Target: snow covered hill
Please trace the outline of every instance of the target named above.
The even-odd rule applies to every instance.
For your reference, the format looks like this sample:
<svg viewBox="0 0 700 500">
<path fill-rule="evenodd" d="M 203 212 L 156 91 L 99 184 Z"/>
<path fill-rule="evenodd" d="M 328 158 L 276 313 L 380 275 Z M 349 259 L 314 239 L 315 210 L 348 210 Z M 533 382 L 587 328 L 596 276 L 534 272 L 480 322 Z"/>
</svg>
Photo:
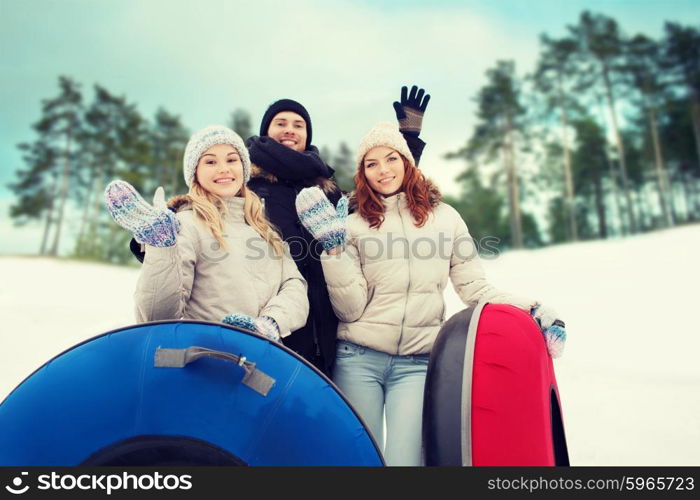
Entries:
<svg viewBox="0 0 700 500">
<path fill-rule="evenodd" d="M 700 465 L 700 328 L 697 320 L 700 274 L 700 224 L 624 239 L 556 246 L 540 250 L 510 252 L 483 263 L 490 279 L 498 288 L 537 298 L 558 311 L 567 324 L 568 340 L 564 356 L 555 362 L 572 465 Z M 76 343 L 106 331 L 133 323 L 132 297 L 138 269 L 43 258 L 0 256 L 0 400 L 29 374 L 52 357 Z M 449 316 L 463 308 L 451 287 L 446 294 Z"/>
</svg>

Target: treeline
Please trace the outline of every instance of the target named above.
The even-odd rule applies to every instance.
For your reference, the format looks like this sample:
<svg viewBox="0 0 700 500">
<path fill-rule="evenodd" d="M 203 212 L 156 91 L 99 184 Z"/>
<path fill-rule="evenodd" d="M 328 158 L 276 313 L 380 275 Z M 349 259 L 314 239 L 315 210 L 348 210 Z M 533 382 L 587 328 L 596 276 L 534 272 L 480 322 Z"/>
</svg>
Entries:
<svg viewBox="0 0 700 500">
<path fill-rule="evenodd" d="M 127 244 L 131 236 L 113 223 L 104 207 L 102 194 L 107 183 L 116 178 L 126 180 L 147 197 L 158 186 L 164 186 L 168 196 L 187 192 L 182 173 L 182 158 L 190 132 L 179 116 L 160 107 L 150 120 L 141 115 L 136 105 L 123 96 L 117 96 L 101 85 L 94 85 L 91 101 L 87 103 L 80 83 L 62 75 L 58 80 L 59 92 L 54 98 L 42 100 L 41 117 L 32 126 L 36 137 L 34 141 L 17 145 L 23 154 L 24 168 L 18 170 L 16 181 L 10 185 L 16 196 L 10 214 L 17 226 L 40 219 L 43 229 L 38 254 L 57 256 L 68 226 L 74 235 L 72 257 L 120 263 L 131 262 Z M 336 152 L 327 147 L 322 148 L 323 157 L 335 168 L 339 183 L 346 189 L 352 188 L 352 162 L 350 148 L 342 142 Z M 228 125 L 246 139 L 253 134 L 250 114 L 241 108 L 231 113 Z"/>
<path fill-rule="evenodd" d="M 576 25 L 570 25 L 562 38 L 541 34 L 539 59 L 531 73 L 518 77 L 514 61 L 499 61 L 486 72 L 487 81 L 475 97 L 477 125 L 463 147 L 445 157 L 466 160 L 467 166 L 457 179 L 462 194 L 446 198 L 465 218 L 475 237 L 497 236 L 502 246 L 519 247 L 632 234 L 700 220 L 700 29 L 667 22 L 661 39 L 655 40 L 641 34 L 626 36 L 613 18 L 583 11 Z M 80 84 L 62 75 L 57 96 L 43 101 L 40 119 L 33 125 L 35 141 L 19 145 L 25 164 L 10 187 L 17 195 L 10 215 L 18 225 L 34 220 L 42 220 L 43 234 L 38 251 L 43 255 L 57 255 L 68 222 L 76 235 L 72 256 L 115 262 L 131 262 L 127 246 L 130 236 L 113 224 L 103 206 L 102 193 L 106 184 L 117 177 L 126 180 L 147 196 L 161 184 L 169 195 L 186 192 L 180 164 L 190 132 L 179 116 L 161 108 L 150 119 L 141 115 L 135 104 L 97 84 L 87 103 Z M 335 149 L 321 147 L 321 156 L 335 169 L 338 184 L 346 191 L 353 189 L 353 152 L 344 141 Z M 246 139 L 255 132 L 249 112 L 238 108 L 231 113 L 228 125 Z"/>
<path fill-rule="evenodd" d="M 462 213 L 476 237 L 498 236 L 505 246 L 519 247 L 637 233 L 700 220 L 700 32 L 697 27 L 666 22 L 662 39 L 656 40 L 642 34 L 626 36 L 614 18 L 585 11 L 561 39 L 541 34 L 539 59 L 532 73 L 519 77 L 513 61 L 499 61 L 486 74 L 487 82 L 476 95 L 477 125 L 463 148 L 445 155 L 449 158 L 466 160 L 468 166 L 458 178 L 463 193 L 447 200 Z"/>
</svg>

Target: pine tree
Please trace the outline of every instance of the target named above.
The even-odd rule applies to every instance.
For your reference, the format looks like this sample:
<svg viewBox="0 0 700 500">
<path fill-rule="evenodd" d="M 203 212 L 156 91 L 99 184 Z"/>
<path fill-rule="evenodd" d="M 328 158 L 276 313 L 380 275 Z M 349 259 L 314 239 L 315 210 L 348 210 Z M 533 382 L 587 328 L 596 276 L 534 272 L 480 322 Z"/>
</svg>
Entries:
<svg viewBox="0 0 700 500">
<path fill-rule="evenodd" d="M 327 164 L 328 164 L 332 162 L 332 158 L 333 156 L 330 148 L 326 145 L 325 145 L 321 147 L 319 151 L 319 155 L 323 161 Z"/>
<path fill-rule="evenodd" d="M 230 122 L 230 126 L 244 141 L 253 135 L 252 129 L 251 116 L 246 110 L 238 108 L 231 115 Z"/>
<path fill-rule="evenodd" d="M 493 187 L 485 186 L 478 171 L 476 164 L 472 164 L 455 179 L 461 187 L 460 197 L 444 196 L 443 201 L 457 210 L 468 225 L 471 236 L 478 242 L 483 241 L 488 238 L 497 245 L 506 246 L 500 243 L 510 239 L 509 221 L 503 210 L 505 205 L 503 197 Z"/>
<path fill-rule="evenodd" d="M 18 144 L 18 148 L 23 152 L 23 159 L 28 168 L 16 171 L 18 179 L 15 183 L 11 183 L 9 187 L 17 196 L 15 203 L 11 206 L 10 217 L 14 220 L 14 224 L 20 226 L 36 219 L 44 218 L 44 226 L 39 253 L 41 255 L 45 254 L 47 249 L 49 234 L 53 220 L 53 207 L 56 194 L 58 176 L 56 170 L 58 152 L 50 146 L 49 142 L 39 137 L 35 142 Z"/>
<path fill-rule="evenodd" d="M 576 51 L 576 41 L 570 38 L 553 39 L 543 34 L 540 39 L 542 47 L 542 51 L 533 78 L 536 90 L 547 97 L 547 107 L 549 111 L 556 110 L 559 115 L 560 123 L 561 145 L 565 191 L 565 202 L 569 239 L 574 241 L 578 240 L 578 231 L 576 217 L 575 194 L 571 162 L 570 141 L 568 135 L 569 124 L 571 109 L 577 107 L 577 103 L 573 99 L 567 84 L 571 77 L 577 70 L 574 59 Z"/>
<path fill-rule="evenodd" d="M 354 175 L 356 167 L 354 164 L 354 158 L 352 152 L 345 142 L 341 142 L 337 152 L 333 157 L 331 165 L 334 168 L 335 172 L 334 176 L 337 184 L 343 191 L 350 192 L 354 190 Z"/>
<path fill-rule="evenodd" d="M 581 61 L 591 63 L 591 68 L 582 70 L 582 88 L 592 85 L 591 76 L 602 83 L 614 134 L 622 183 L 622 188 L 626 203 L 626 213 L 631 233 L 637 232 L 637 222 L 635 216 L 631 193 L 631 188 L 628 178 L 627 165 L 624 146 L 618 120 L 615 93 L 615 80 L 623 52 L 623 43 L 617 22 L 613 19 L 600 14 L 593 14 L 586 11 L 581 14 L 578 26 L 570 26 L 569 30 L 574 39 L 578 42 Z"/>
<path fill-rule="evenodd" d="M 581 196 L 592 200 L 591 204 L 597 221 L 597 237 L 606 238 L 609 233 L 604 187 L 606 172 L 609 168 L 609 161 L 606 153 L 607 143 L 603 129 L 590 117 L 584 117 L 571 122 L 576 131 L 577 145 L 572 158 L 573 162 L 574 181 L 580 186 L 579 192 Z"/>
<path fill-rule="evenodd" d="M 660 141 L 666 146 L 665 155 L 667 161 L 671 187 L 675 182 L 681 187 L 678 194 L 682 196 L 684 216 L 684 221 L 692 221 L 700 218 L 700 174 L 697 167 L 697 160 L 696 143 L 692 131 L 692 118 L 688 110 L 688 103 L 685 97 L 667 99 L 664 112 L 659 124 Z"/>
<path fill-rule="evenodd" d="M 52 163 L 50 168 L 56 177 L 56 189 L 54 197 L 49 203 L 50 219 L 55 226 L 54 237 L 47 254 L 54 256 L 58 255 L 67 201 L 71 190 L 71 178 L 74 174 L 72 166 L 75 159 L 75 138 L 80 132 L 80 119 L 82 112 L 82 96 L 80 92 L 80 85 L 68 77 L 60 76 L 59 81 L 60 92 L 56 97 L 42 101 L 42 115 L 40 119 L 33 127 L 46 147 L 60 153 L 60 160 Z M 53 153 L 48 157 L 55 158 Z M 53 212 L 56 211 L 55 222 Z"/>
<path fill-rule="evenodd" d="M 659 202 L 666 227 L 671 227 L 674 223 L 673 219 L 672 198 L 664 156 L 662 144 L 659 137 L 658 126 L 658 110 L 662 103 L 664 86 L 660 80 L 660 69 L 659 65 L 660 49 L 654 41 L 643 35 L 638 35 L 627 42 L 625 73 L 629 78 L 631 84 L 640 94 L 642 101 L 641 106 L 647 119 L 653 151 Z"/>
<path fill-rule="evenodd" d="M 182 159 L 189 136 L 189 132 L 182 124 L 179 116 L 172 114 L 160 107 L 156 112 L 155 121 L 149 131 L 149 145 L 151 152 L 151 165 L 152 171 L 155 175 L 155 184 L 151 183 L 148 187 L 154 189 L 158 186 L 168 187 L 170 195 L 174 195 L 188 191 L 182 175 Z"/>
<path fill-rule="evenodd" d="M 95 96 L 85 115 L 86 129 L 82 137 L 81 147 L 90 154 L 85 173 L 89 179 L 85 184 L 90 188 L 84 199 L 91 200 L 86 205 L 84 215 L 86 222 L 84 231 L 76 245 L 76 255 L 113 260 L 123 260 L 115 242 L 120 238 L 117 227 L 107 216 L 103 203 L 102 193 L 107 183 L 114 179 L 122 179 L 134 185 L 137 190 L 143 192 L 146 178 L 154 178 L 153 173 L 148 171 L 148 165 L 153 163 L 149 156 L 148 136 L 145 122 L 133 104 L 128 104 L 125 97 L 116 96 L 100 85 L 94 85 Z"/>
<path fill-rule="evenodd" d="M 685 27 L 677 23 L 666 22 L 665 27 L 665 37 L 663 41 L 663 59 L 662 66 L 669 72 L 673 82 L 684 86 L 687 98 L 690 103 L 690 111 L 697 155 L 697 166 L 700 170 L 700 31 L 695 27 Z"/>
<path fill-rule="evenodd" d="M 488 83 L 481 88 L 477 97 L 478 109 L 477 114 L 479 121 L 466 147 L 461 154 L 472 160 L 481 155 L 489 162 L 499 155 L 507 180 L 507 184 L 511 243 L 514 248 L 522 248 L 524 244 L 520 194 L 520 184 L 517 170 L 516 151 L 517 147 L 516 142 L 522 125 L 520 117 L 526 112 L 520 102 L 520 91 L 515 73 L 515 63 L 511 61 L 498 61 L 495 67 L 487 71 Z"/>
</svg>

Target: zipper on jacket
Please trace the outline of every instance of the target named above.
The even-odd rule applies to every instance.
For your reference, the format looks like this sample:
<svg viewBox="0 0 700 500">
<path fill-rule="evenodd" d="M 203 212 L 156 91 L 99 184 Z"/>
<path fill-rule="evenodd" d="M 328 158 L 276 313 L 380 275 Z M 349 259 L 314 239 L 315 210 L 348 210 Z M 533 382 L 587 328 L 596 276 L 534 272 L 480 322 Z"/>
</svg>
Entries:
<svg viewBox="0 0 700 500">
<path fill-rule="evenodd" d="M 313 337 L 315 349 L 316 356 L 320 358 L 321 354 L 319 341 L 316 327 L 316 323 L 315 318 L 312 318 L 312 327 Z"/>
<path fill-rule="evenodd" d="M 311 308 L 309 314 L 311 321 L 312 336 L 315 350 L 316 357 L 320 358 L 321 354 L 320 346 L 317 329 L 316 322 L 317 318 L 311 314 Z M 317 299 L 317 293 L 315 289 L 311 290 L 311 297 L 309 297 L 310 306 L 319 302 Z"/>
<path fill-rule="evenodd" d="M 408 295 L 410 288 L 410 258 L 411 254 L 410 249 L 410 245 L 409 243 L 408 262 L 408 282 L 405 297 L 404 311 L 403 313 L 401 325 L 399 341 L 397 346 L 397 350 L 396 354 L 399 355 L 403 335 L 408 299 Z M 408 240 L 407 234 L 405 229 L 403 217 L 401 211 L 401 197 L 402 193 L 399 192 L 397 200 L 397 209 L 401 223 L 401 227 L 403 231 L 403 236 Z"/>
</svg>

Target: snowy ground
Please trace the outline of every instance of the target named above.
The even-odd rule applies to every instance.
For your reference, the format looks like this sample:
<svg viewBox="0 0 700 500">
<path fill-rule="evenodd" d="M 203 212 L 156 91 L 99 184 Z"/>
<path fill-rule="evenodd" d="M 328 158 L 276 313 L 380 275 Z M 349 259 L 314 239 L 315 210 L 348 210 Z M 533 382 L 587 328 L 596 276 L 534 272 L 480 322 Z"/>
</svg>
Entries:
<svg viewBox="0 0 700 500">
<path fill-rule="evenodd" d="M 564 357 L 555 362 L 572 465 L 700 465 L 700 329 L 697 321 L 700 275 L 700 224 L 631 238 L 553 247 L 541 250 L 511 252 L 484 262 L 490 280 L 501 289 L 534 297 L 558 310 L 566 323 L 569 337 Z M 0 256 L 0 401 L 31 372 L 53 356 L 80 341 L 133 322 L 132 297 L 138 269 L 38 258 Z M 463 308 L 451 288 L 446 295 L 449 315 Z"/>
</svg>

